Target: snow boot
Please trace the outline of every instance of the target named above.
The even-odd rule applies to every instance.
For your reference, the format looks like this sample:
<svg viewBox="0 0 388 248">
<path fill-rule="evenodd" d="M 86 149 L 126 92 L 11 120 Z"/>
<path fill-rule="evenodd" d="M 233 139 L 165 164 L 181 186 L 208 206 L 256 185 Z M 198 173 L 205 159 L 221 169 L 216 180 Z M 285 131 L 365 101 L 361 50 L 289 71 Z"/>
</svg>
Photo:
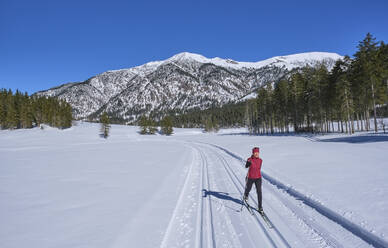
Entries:
<svg viewBox="0 0 388 248">
<path fill-rule="evenodd" d="M 248 203 L 248 196 L 243 195 L 245 196 L 243 196 L 243 200 L 247 205 Z"/>
</svg>

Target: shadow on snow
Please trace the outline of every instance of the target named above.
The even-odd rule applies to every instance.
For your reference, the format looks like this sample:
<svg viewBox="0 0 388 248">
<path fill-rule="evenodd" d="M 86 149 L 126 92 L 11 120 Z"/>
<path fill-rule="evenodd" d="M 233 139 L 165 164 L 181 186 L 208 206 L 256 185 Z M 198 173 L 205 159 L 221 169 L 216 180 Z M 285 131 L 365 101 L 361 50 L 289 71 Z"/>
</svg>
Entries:
<svg viewBox="0 0 388 248">
<path fill-rule="evenodd" d="M 387 142 L 388 140 L 388 136 L 384 135 L 363 135 L 359 136 L 356 136 L 342 137 L 326 139 L 318 140 L 321 142 L 336 142 L 355 143 L 366 143 L 383 142 Z"/>
<path fill-rule="evenodd" d="M 203 197 L 212 196 L 213 196 L 219 199 L 224 200 L 231 201 L 240 205 L 242 204 L 242 203 L 241 199 L 238 199 L 230 196 L 229 193 L 223 192 L 210 191 L 210 190 L 203 189 Z"/>
<path fill-rule="evenodd" d="M 264 134 L 250 134 L 247 132 L 242 132 L 238 133 L 232 133 L 218 134 L 221 136 L 227 136 L 231 135 L 242 136 L 247 136 L 270 137 L 302 137 L 315 142 L 333 142 L 354 143 L 352 144 L 361 143 L 388 142 L 388 136 L 381 133 L 370 133 L 363 135 L 335 137 L 336 138 L 321 138 L 325 136 L 325 135 L 340 134 L 342 133 L 312 134 L 306 134 L 290 132 L 291 133 L 286 133 Z"/>
</svg>

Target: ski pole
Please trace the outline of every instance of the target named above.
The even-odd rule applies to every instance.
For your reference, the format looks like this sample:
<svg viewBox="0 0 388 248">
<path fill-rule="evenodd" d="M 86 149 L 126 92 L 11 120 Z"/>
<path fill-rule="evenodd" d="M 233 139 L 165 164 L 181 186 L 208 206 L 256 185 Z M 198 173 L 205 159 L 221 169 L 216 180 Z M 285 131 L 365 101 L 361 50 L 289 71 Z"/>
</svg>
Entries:
<svg viewBox="0 0 388 248">
<path fill-rule="evenodd" d="M 242 211 L 244 204 L 244 194 L 246 190 L 247 183 L 247 179 L 248 175 L 247 173 L 245 180 L 245 185 L 244 190 L 242 194 L 241 202 L 241 206 L 240 213 Z"/>
</svg>

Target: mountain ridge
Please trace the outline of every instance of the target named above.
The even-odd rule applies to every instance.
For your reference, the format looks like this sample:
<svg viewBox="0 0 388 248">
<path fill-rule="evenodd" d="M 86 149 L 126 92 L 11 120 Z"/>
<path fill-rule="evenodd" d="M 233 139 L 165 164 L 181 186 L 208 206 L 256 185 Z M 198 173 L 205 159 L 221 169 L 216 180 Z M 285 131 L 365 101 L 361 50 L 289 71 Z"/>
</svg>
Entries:
<svg viewBox="0 0 388 248">
<path fill-rule="evenodd" d="M 74 117 L 80 119 L 90 117 L 96 117 L 103 111 L 107 111 L 112 116 L 132 123 L 141 115 L 153 112 L 184 111 L 191 108 L 198 107 L 202 109 L 215 105 L 220 106 L 227 103 L 236 101 L 249 94 L 255 89 L 266 82 L 276 82 L 296 68 L 308 65 L 313 66 L 323 62 L 330 69 L 338 59 L 343 57 L 335 53 L 319 52 L 301 53 L 283 56 L 276 56 L 265 60 L 254 62 L 241 62 L 230 59 L 214 58 L 207 58 L 203 55 L 186 52 L 182 52 L 163 60 L 149 62 L 135 67 L 106 71 L 81 82 L 70 82 L 45 90 L 34 93 L 34 95 L 58 97 L 72 104 Z"/>
</svg>

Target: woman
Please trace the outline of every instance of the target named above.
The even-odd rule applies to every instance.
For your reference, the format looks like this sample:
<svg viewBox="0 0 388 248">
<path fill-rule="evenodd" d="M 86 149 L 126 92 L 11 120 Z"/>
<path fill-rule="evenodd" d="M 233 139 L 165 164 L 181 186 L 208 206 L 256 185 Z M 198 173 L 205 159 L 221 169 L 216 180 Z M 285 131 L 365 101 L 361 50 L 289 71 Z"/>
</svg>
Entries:
<svg viewBox="0 0 388 248">
<path fill-rule="evenodd" d="M 249 168 L 246 180 L 246 185 L 244 195 L 244 201 L 247 203 L 249 193 L 252 187 L 253 183 L 254 183 L 256 188 L 258 200 L 258 211 L 263 214 L 262 201 L 262 194 L 261 187 L 262 183 L 261 172 L 262 160 L 259 156 L 259 148 L 255 146 L 252 150 L 252 155 L 247 160 L 246 164 L 246 168 Z"/>
</svg>

